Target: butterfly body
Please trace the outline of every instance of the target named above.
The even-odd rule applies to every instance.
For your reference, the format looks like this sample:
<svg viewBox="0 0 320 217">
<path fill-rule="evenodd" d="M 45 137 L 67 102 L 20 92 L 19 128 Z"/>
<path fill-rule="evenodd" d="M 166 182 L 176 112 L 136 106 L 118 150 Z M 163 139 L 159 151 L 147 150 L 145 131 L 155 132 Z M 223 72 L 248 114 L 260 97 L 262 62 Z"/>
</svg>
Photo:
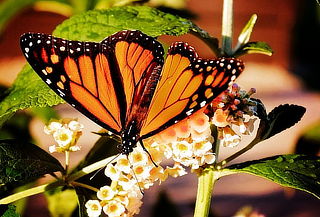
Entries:
<svg viewBox="0 0 320 217">
<path fill-rule="evenodd" d="M 177 42 L 171 45 L 168 51 L 166 60 L 163 59 L 163 49 L 160 43 L 139 31 L 125 30 L 108 37 L 99 43 L 74 41 L 66 40 L 49 35 L 37 33 L 28 33 L 21 36 L 21 48 L 29 63 L 42 79 L 58 94 L 70 104 L 99 125 L 121 137 L 122 143 L 118 145 L 119 152 L 127 155 L 131 152 L 138 142 L 163 130 L 186 118 L 207 105 L 224 90 L 242 72 L 244 67 L 242 61 L 234 58 L 200 59 L 192 46 L 182 42 Z"/>
</svg>

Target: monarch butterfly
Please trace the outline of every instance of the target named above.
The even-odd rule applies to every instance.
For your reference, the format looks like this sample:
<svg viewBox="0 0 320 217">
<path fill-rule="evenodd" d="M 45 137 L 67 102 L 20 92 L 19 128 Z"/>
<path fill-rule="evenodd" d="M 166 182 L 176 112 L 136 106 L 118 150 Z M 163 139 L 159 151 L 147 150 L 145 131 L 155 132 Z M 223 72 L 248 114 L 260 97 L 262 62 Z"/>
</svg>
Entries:
<svg viewBox="0 0 320 217">
<path fill-rule="evenodd" d="M 58 94 L 67 102 L 99 125 L 119 136 L 122 142 L 118 146 L 119 152 L 126 155 L 132 152 L 138 141 L 143 146 L 142 140 L 152 136 L 186 118 L 207 105 L 223 91 L 227 88 L 230 82 L 234 81 L 244 68 L 242 61 L 234 58 L 200 59 L 194 48 L 183 42 L 176 42 L 170 45 L 165 62 L 163 56 L 164 52 L 161 44 L 153 38 L 135 30 L 125 30 L 116 33 L 104 39 L 100 43 L 73 41 L 39 33 L 27 33 L 21 36 L 20 42 L 22 50 L 29 63 L 41 78 Z"/>
</svg>

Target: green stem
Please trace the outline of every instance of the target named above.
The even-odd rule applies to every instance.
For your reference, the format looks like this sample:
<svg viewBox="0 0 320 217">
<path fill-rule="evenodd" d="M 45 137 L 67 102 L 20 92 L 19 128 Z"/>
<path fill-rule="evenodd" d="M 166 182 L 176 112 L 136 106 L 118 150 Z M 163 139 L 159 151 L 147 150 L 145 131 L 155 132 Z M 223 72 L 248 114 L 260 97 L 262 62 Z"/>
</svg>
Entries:
<svg viewBox="0 0 320 217">
<path fill-rule="evenodd" d="M 194 216 L 195 217 L 207 217 L 209 214 L 211 202 L 211 198 L 214 185 L 217 179 L 216 179 L 215 175 L 216 171 L 212 169 L 204 169 L 198 178 L 198 187 L 196 201 Z"/>
<path fill-rule="evenodd" d="M 67 151 L 65 153 L 65 169 L 67 175 L 68 173 L 69 166 L 70 160 L 70 153 L 71 152 Z"/>
<path fill-rule="evenodd" d="M 55 188 L 59 186 L 63 186 L 64 184 L 65 183 L 60 180 L 49 184 L 47 184 L 41 185 L 33 188 L 27 189 L 27 190 L 16 193 L 1 199 L 0 202 L 0 204 L 8 204 L 23 198 L 41 193 Z"/>
<path fill-rule="evenodd" d="M 255 139 L 249 144 L 248 145 L 237 152 L 233 154 L 227 158 L 217 164 L 217 168 L 221 168 L 228 163 L 233 160 L 237 158 L 241 155 L 248 151 L 249 150 L 262 140 L 258 139 L 260 138 L 256 139 Z"/>
<path fill-rule="evenodd" d="M 224 0 L 223 4 L 223 8 L 222 27 L 222 52 L 224 52 L 224 54 L 230 56 L 232 53 L 232 45 L 233 25 L 233 0 Z"/>
<path fill-rule="evenodd" d="M 72 181 L 74 182 L 69 183 L 73 186 L 77 186 L 88 189 L 92 191 L 97 192 L 100 190 L 96 188 L 86 184 L 78 182 Z"/>
<path fill-rule="evenodd" d="M 106 166 L 108 164 L 112 162 L 115 158 L 115 156 L 111 156 L 111 157 L 105 159 L 92 164 L 86 167 L 85 167 L 79 171 L 68 176 L 67 179 L 68 182 L 71 182 L 78 179 L 83 176 L 95 171 Z"/>
</svg>

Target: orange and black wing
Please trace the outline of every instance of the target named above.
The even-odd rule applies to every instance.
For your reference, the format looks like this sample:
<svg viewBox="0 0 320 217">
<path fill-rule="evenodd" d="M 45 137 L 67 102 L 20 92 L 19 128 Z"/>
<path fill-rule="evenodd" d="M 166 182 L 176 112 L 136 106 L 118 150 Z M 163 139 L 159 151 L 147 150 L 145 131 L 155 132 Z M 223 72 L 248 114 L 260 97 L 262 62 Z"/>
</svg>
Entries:
<svg viewBox="0 0 320 217">
<path fill-rule="evenodd" d="M 140 134 L 141 138 L 145 138 L 155 134 L 172 125 L 186 118 L 202 108 L 206 106 L 229 86 L 230 82 L 234 81 L 244 68 L 242 61 L 234 58 L 203 59 L 199 58 L 193 47 L 183 42 L 175 42 L 169 49 L 168 54 L 163 67 L 160 80 L 157 86 L 150 105 L 147 116 L 142 126 Z"/>
<path fill-rule="evenodd" d="M 59 38 L 44 34 L 27 33 L 22 36 L 20 41 L 22 50 L 29 63 L 38 74 L 49 86 L 53 90 L 74 107 L 101 126 L 117 134 L 121 132 L 125 126 L 127 115 L 132 106 L 133 96 L 142 80 L 148 80 L 148 78 L 163 61 L 163 51 L 161 45 L 152 38 L 145 35 L 138 31 L 121 31 L 107 38 L 100 43 L 72 41 Z"/>
</svg>

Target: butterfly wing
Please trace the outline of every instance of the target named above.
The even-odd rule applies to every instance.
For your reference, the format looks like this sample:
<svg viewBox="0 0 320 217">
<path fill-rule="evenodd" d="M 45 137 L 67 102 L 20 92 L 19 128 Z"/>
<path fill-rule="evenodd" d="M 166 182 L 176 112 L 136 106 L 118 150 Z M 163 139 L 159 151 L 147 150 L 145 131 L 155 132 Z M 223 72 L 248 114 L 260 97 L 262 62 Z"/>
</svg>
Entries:
<svg viewBox="0 0 320 217">
<path fill-rule="evenodd" d="M 213 60 L 207 60 L 199 58 L 193 48 L 185 43 L 181 42 L 175 42 L 169 49 L 167 57 L 162 70 L 161 78 L 157 86 L 149 108 L 147 116 L 142 126 L 140 136 L 144 138 L 151 136 L 187 117 L 209 104 L 216 97 L 227 88 L 230 83 L 243 71 L 244 67 L 242 61 L 234 58 L 221 58 Z"/>
<path fill-rule="evenodd" d="M 38 74 L 49 86 L 52 89 L 70 104 L 98 124 L 115 133 L 119 133 L 121 129 L 121 123 L 120 119 L 119 106 L 114 89 L 114 85 L 111 78 L 108 57 L 109 47 L 104 44 L 89 42 L 70 41 L 44 34 L 32 33 L 27 33 L 22 36 L 20 41 L 22 50 L 29 63 Z"/>
<path fill-rule="evenodd" d="M 138 31 L 121 31 L 103 40 L 101 43 L 72 41 L 66 40 L 48 35 L 42 34 L 27 33 L 21 37 L 21 47 L 29 63 L 39 75 L 53 90 L 74 107 L 101 126 L 117 134 L 124 128 L 128 113 L 132 106 L 134 96 L 151 75 L 155 68 L 159 68 L 163 61 L 163 51 L 161 45 L 152 38 L 145 35 Z"/>
</svg>

